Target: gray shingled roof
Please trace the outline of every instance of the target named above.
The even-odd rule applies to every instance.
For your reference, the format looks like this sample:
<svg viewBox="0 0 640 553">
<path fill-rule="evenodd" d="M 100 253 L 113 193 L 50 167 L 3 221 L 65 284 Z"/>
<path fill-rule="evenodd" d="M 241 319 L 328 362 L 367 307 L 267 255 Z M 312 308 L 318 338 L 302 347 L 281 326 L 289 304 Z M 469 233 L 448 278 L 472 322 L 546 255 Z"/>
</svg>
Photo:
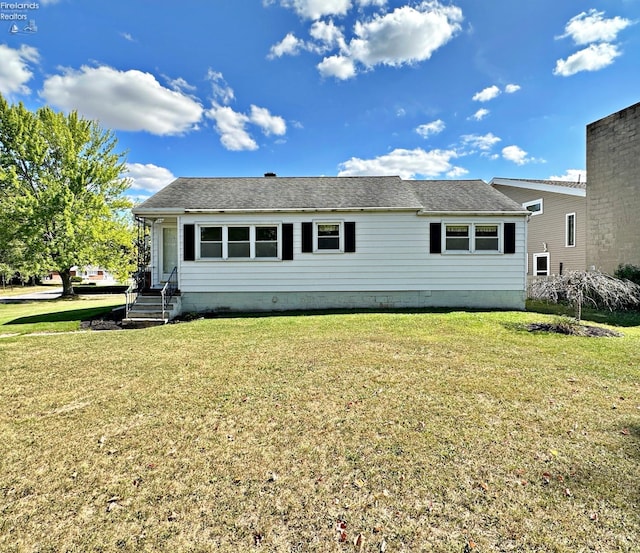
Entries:
<svg viewBox="0 0 640 553">
<path fill-rule="evenodd" d="M 398 209 L 436 211 L 522 211 L 522 207 L 481 180 L 453 181 L 411 181 L 392 176 L 366 176 L 362 177 L 265 177 L 233 178 L 179 178 L 135 208 L 133 213 L 142 215 L 157 212 L 172 212 L 181 213 L 192 210 L 303 210 Z"/>
</svg>

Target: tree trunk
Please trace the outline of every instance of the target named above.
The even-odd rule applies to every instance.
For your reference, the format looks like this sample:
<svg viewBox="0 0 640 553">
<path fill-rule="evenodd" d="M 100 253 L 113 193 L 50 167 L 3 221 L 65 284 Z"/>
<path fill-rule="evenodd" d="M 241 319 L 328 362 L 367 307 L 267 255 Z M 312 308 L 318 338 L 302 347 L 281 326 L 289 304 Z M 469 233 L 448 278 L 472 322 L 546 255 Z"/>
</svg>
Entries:
<svg viewBox="0 0 640 553">
<path fill-rule="evenodd" d="M 70 270 L 68 267 L 67 269 L 63 269 L 59 271 L 60 276 L 62 280 L 62 284 L 63 288 L 62 297 L 69 297 L 74 296 L 73 284 L 71 278 Z"/>
</svg>

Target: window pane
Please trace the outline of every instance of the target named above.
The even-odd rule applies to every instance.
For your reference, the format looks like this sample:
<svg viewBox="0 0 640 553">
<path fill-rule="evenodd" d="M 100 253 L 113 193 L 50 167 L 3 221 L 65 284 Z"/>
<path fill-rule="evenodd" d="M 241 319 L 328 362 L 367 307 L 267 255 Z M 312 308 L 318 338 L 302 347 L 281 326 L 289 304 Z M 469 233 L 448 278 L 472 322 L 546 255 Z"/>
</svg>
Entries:
<svg viewBox="0 0 640 553">
<path fill-rule="evenodd" d="M 447 225 L 446 230 L 446 237 L 468 237 L 468 226 L 464 225 Z"/>
<path fill-rule="evenodd" d="M 257 242 L 255 246 L 255 253 L 256 257 L 263 258 L 268 258 L 277 257 L 277 242 Z"/>
<path fill-rule="evenodd" d="M 200 258 L 222 258 L 222 243 L 205 243 L 201 243 L 200 250 Z"/>
<path fill-rule="evenodd" d="M 567 246 L 575 246 L 575 215 L 567 215 Z"/>
<path fill-rule="evenodd" d="M 228 239 L 230 242 L 245 241 L 249 241 L 249 227 L 229 227 L 228 230 Z"/>
<path fill-rule="evenodd" d="M 498 229 L 497 225 L 476 225 L 476 236 L 489 237 L 498 237 Z"/>
<path fill-rule="evenodd" d="M 250 243 L 233 243 L 229 242 L 228 247 L 228 257 L 237 257 L 235 258 L 241 257 L 246 258 L 250 257 Z"/>
<path fill-rule="evenodd" d="M 201 227 L 201 241 L 222 241 L 222 227 Z"/>
<path fill-rule="evenodd" d="M 256 227 L 256 241 L 277 241 L 278 237 L 278 227 Z"/>
<path fill-rule="evenodd" d="M 325 236 L 339 236 L 339 224 L 318 224 L 318 237 Z"/>
<path fill-rule="evenodd" d="M 447 238 L 446 243 L 446 250 L 463 251 L 469 251 L 469 242 L 468 238 Z"/>
<path fill-rule="evenodd" d="M 318 250 L 339 250 L 339 237 L 334 238 L 332 237 L 318 237 Z"/>
</svg>

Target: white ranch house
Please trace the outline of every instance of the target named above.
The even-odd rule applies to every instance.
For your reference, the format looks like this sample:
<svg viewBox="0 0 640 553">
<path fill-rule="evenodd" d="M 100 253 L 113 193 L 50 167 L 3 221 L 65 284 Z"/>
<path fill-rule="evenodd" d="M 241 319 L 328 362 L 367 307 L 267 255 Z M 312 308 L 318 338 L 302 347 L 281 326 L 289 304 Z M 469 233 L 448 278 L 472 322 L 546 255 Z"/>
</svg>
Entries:
<svg viewBox="0 0 640 553">
<path fill-rule="evenodd" d="M 279 177 L 269 176 L 254 178 L 179 178 L 132 210 L 138 220 L 150 229 L 151 253 L 146 284 L 158 289 L 171 278 L 179 290 L 180 312 L 262 311 L 341 308 L 413 308 L 436 307 L 525 309 L 527 210 L 481 180 L 412 181 L 393 177 Z"/>
</svg>

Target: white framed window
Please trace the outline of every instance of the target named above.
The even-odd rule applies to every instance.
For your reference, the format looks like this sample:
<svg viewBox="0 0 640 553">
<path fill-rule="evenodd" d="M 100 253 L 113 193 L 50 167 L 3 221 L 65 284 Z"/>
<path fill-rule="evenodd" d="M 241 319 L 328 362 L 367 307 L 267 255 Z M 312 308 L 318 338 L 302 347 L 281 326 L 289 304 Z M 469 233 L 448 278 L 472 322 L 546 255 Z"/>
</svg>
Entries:
<svg viewBox="0 0 640 553">
<path fill-rule="evenodd" d="M 314 222 L 314 252 L 342 252 L 344 248 L 343 243 L 344 235 L 342 222 L 338 221 L 326 222 L 328 221 Z"/>
<path fill-rule="evenodd" d="M 565 245 L 567 247 L 575 247 L 576 243 L 576 213 L 570 213 L 566 215 L 566 223 L 565 238 L 566 236 Z"/>
<path fill-rule="evenodd" d="M 536 254 L 533 254 L 533 268 L 535 276 L 548 276 L 550 273 L 550 264 L 549 253 L 540 253 Z"/>
<path fill-rule="evenodd" d="M 443 233 L 444 253 L 500 253 L 502 246 L 501 233 L 501 223 L 445 223 L 443 226 Z"/>
<path fill-rule="evenodd" d="M 281 229 L 279 224 L 242 225 L 217 225 L 199 224 L 197 253 L 199 260 L 228 260 L 279 259 L 281 255 L 281 244 L 280 237 Z"/>
<path fill-rule="evenodd" d="M 524 203 L 521 205 L 531 213 L 531 215 L 539 215 L 543 213 L 543 199 L 542 198 Z"/>
</svg>

